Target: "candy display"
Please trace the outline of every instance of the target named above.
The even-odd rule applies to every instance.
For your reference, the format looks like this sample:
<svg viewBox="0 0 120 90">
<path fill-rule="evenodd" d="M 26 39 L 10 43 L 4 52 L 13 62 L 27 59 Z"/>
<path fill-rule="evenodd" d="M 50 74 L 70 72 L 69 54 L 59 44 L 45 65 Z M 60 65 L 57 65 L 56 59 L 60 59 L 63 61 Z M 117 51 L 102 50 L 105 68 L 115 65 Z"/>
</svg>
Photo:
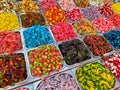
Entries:
<svg viewBox="0 0 120 90">
<path fill-rule="evenodd" d="M 40 6 L 42 10 L 44 13 L 48 11 L 48 10 L 53 8 L 54 7 L 58 7 L 58 5 L 56 1 L 57 0 L 40 0 Z"/>
<path fill-rule="evenodd" d="M 72 26 L 72 25 L 66 22 L 60 22 L 62 23 L 58 23 L 55 25 L 51 26 L 51 30 L 53 34 L 56 41 L 57 42 L 59 42 L 69 40 L 76 38 L 77 38 L 77 35 L 76 35 Z"/>
<path fill-rule="evenodd" d="M 84 90 L 110 90 L 114 87 L 116 79 L 115 81 L 115 79 L 111 74 L 104 66 L 97 62 L 96 62 L 89 64 L 85 64 L 84 66 L 77 69 L 76 72 L 76 77 L 80 85 L 83 89 Z"/>
<path fill-rule="evenodd" d="M 61 51 L 65 61 L 68 65 L 70 65 L 84 61 L 91 58 L 90 54 L 88 50 L 84 45 L 83 42 L 82 43 L 79 39 L 75 39 L 70 41 L 64 42 L 63 43 L 59 45 L 60 51 Z"/>
<path fill-rule="evenodd" d="M 120 2 L 118 2 L 112 5 L 112 9 L 115 13 L 120 14 L 120 7 L 119 9 L 120 5 Z"/>
<path fill-rule="evenodd" d="M 26 79 L 27 78 L 26 65 L 24 57 L 25 56 L 21 53 L 17 54 L 11 53 L 10 54 L 4 55 L 0 55 L 0 87 L 3 87 L 14 84 L 18 82 L 20 82 Z"/>
<path fill-rule="evenodd" d="M 38 5 L 36 1 L 28 0 L 24 0 L 20 2 L 19 3 L 18 5 L 20 13 L 32 12 L 39 13 L 40 11 L 40 7 L 39 9 Z"/>
<path fill-rule="evenodd" d="M 20 25 L 19 24 L 17 15 L 8 13 L 4 13 L 0 14 L 0 33 L 2 31 L 15 30 L 20 28 Z"/>
<path fill-rule="evenodd" d="M 51 44 L 53 41 L 52 35 L 50 33 L 47 27 L 42 26 L 38 25 L 35 25 L 31 27 L 26 29 L 23 33 L 24 35 L 25 43 L 27 48 L 31 48 L 39 46 L 45 44 Z"/>
<path fill-rule="evenodd" d="M 44 46 L 39 47 L 36 49 L 29 52 L 28 57 L 29 55 L 30 66 L 31 72 L 34 77 L 36 76 L 49 75 L 50 75 L 50 72 L 54 71 L 58 71 L 63 67 L 62 60 L 61 56 L 58 49 L 53 45 L 49 45 L 48 47 L 48 45 L 44 45 Z"/>
<path fill-rule="evenodd" d="M 93 35 L 89 36 L 86 36 L 84 39 L 84 41 L 87 46 L 93 54 L 93 55 L 98 56 L 100 56 L 113 50 L 109 43 L 106 41 L 106 39 L 99 35 Z"/>
<path fill-rule="evenodd" d="M 22 48 L 21 37 L 19 32 L 13 32 L 8 31 L 4 32 L 0 32 L 0 43 L 1 41 L 0 46 L 0 54 L 5 53 L 11 52 L 14 51 L 21 50 Z"/>
<path fill-rule="evenodd" d="M 16 3 L 15 5 L 14 0 L 4 0 L 0 1 L 0 13 L 10 13 L 14 14 L 18 13 L 18 9 Z"/>
<path fill-rule="evenodd" d="M 66 20 L 65 13 L 58 7 L 54 7 L 48 10 L 48 11 L 44 13 L 46 19 L 49 25 L 53 25 L 58 23 L 61 22 L 66 22 Z"/>
<path fill-rule="evenodd" d="M 38 13 L 25 13 L 27 14 L 23 14 L 19 17 L 21 17 L 22 25 L 24 28 L 30 27 L 34 25 L 39 25 L 37 24 L 41 25 L 45 25 L 46 23 L 42 14 Z"/>
<path fill-rule="evenodd" d="M 28 88 L 22 87 L 17 90 L 30 90 Z"/>
<path fill-rule="evenodd" d="M 114 14 L 116 15 L 112 15 L 110 18 L 110 20 L 112 20 L 114 25 L 115 25 L 116 28 L 120 28 L 120 14 Z"/>
<path fill-rule="evenodd" d="M 113 23 L 114 22 L 109 19 L 104 17 L 101 17 L 97 19 L 92 21 L 93 25 L 96 27 L 99 32 L 103 33 L 113 30 L 115 28 Z"/>
<path fill-rule="evenodd" d="M 103 4 L 103 0 L 89 0 L 89 4 L 91 4 L 93 6 L 101 6 Z"/>
<path fill-rule="evenodd" d="M 111 31 L 107 33 L 105 33 L 103 34 L 105 38 L 109 41 L 112 46 L 117 49 L 120 49 L 120 30 L 113 30 L 115 31 Z"/>
<path fill-rule="evenodd" d="M 95 35 L 97 34 L 96 31 L 96 30 L 93 25 L 89 20 L 84 18 L 84 19 L 81 20 L 77 22 L 73 23 L 73 25 L 78 34 L 81 36 Z"/>
<path fill-rule="evenodd" d="M 111 3 L 109 2 L 105 2 L 99 9 L 100 13 L 105 16 L 108 17 L 109 17 L 114 14 L 114 13 L 111 7 Z"/>
<path fill-rule="evenodd" d="M 80 9 L 76 8 L 75 8 L 71 11 L 66 11 L 66 15 L 69 21 L 72 22 L 81 20 L 83 18 L 83 14 L 82 16 Z"/>
<path fill-rule="evenodd" d="M 68 11 L 72 10 L 76 7 L 74 3 L 73 4 L 73 0 L 59 0 L 58 3 L 63 10 Z"/>
<path fill-rule="evenodd" d="M 77 85 L 77 84 L 74 79 L 71 75 L 66 73 L 61 73 L 63 74 L 59 74 L 52 77 L 47 78 L 47 80 L 40 83 L 37 88 L 36 90 L 80 90 Z"/>
<path fill-rule="evenodd" d="M 102 16 L 99 11 L 99 8 L 94 6 L 90 6 L 82 9 L 80 10 L 84 13 L 82 13 L 84 17 L 91 21 L 95 19 L 97 19 L 101 17 L 102 17 Z"/>
<path fill-rule="evenodd" d="M 76 6 L 78 6 L 80 8 L 84 8 L 89 6 L 89 0 L 73 0 Z"/>
<path fill-rule="evenodd" d="M 120 54 L 119 53 L 115 53 L 111 56 L 107 56 L 105 59 L 105 64 L 104 64 L 111 72 L 113 74 L 119 79 L 120 79 L 120 65 L 119 67 L 120 63 Z"/>
</svg>

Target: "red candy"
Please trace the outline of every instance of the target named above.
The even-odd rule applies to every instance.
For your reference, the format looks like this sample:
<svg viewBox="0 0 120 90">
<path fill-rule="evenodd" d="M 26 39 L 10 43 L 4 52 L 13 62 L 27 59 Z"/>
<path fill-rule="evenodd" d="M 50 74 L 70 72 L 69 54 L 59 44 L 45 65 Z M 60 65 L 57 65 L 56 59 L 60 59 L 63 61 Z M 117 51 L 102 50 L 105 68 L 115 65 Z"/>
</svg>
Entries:
<svg viewBox="0 0 120 90">
<path fill-rule="evenodd" d="M 82 19 L 83 17 L 82 12 L 81 14 L 80 9 L 76 8 L 71 11 L 66 11 L 66 15 L 69 21 L 77 21 Z"/>
<path fill-rule="evenodd" d="M 109 56 L 105 58 L 105 65 L 108 69 L 109 67 L 109 69 L 113 75 L 114 74 L 119 80 L 120 78 L 120 54 L 118 53 L 114 53 L 112 57 Z"/>
<path fill-rule="evenodd" d="M 19 50 L 22 49 L 21 38 L 20 34 L 17 32 L 12 32 L 8 31 L 6 32 L 0 32 L 0 54 L 5 53 L 6 53 Z"/>
<path fill-rule="evenodd" d="M 111 22 L 111 20 L 104 17 L 101 17 L 101 18 L 94 20 L 92 21 L 94 22 L 92 22 L 94 26 L 98 29 L 99 32 L 104 33 L 110 31 L 114 29 L 114 25 L 112 20 Z"/>
<path fill-rule="evenodd" d="M 113 15 L 114 13 L 111 7 L 111 4 L 109 2 L 105 2 L 104 5 L 99 8 L 100 13 L 103 15 L 107 17 Z"/>
<path fill-rule="evenodd" d="M 77 35 L 76 35 L 72 26 L 72 25 L 66 22 L 62 22 L 60 23 L 55 24 L 57 25 L 51 26 L 51 28 L 52 32 L 56 41 L 58 42 L 72 39 L 77 38 Z"/>
<path fill-rule="evenodd" d="M 115 26 L 115 27 L 120 28 L 120 14 L 115 14 L 117 15 L 112 15 L 110 18 L 110 20 L 112 20 Z"/>
</svg>

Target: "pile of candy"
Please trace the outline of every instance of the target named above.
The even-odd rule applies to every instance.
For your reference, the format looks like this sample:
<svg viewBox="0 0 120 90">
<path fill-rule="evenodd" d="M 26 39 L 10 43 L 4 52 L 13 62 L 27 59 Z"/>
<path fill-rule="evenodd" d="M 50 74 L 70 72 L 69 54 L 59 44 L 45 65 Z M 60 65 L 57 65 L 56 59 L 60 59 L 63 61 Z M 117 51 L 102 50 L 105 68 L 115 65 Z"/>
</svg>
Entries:
<svg viewBox="0 0 120 90">
<path fill-rule="evenodd" d="M 82 67 L 78 68 L 76 71 L 76 76 L 78 81 L 83 89 L 84 90 L 109 90 L 113 88 L 115 84 L 115 79 L 108 70 L 99 63 L 98 62 L 94 62 L 96 63 L 86 64 Z"/>
<path fill-rule="evenodd" d="M 120 79 L 120 53 L 115 53 L 111 56 L 107 56 L 105 59 L 105 64 L 104 64 L 111 72 L 113 74 L 119 79 Z"/>
<path fill-rule="evenodd" d="M 31 48 L 39 46 L 45 44 L 51 44 L 53 41 L 52 35 L 50 33 L 47 27 L 42 26 L 38 25 L 34 25 L 36 26 L 31 26 L 33 27 L 28 28 L 23 32 L 26 46 L 27 48 Z"/>
<path fill-rule="evenodd" d="M 59 45 L 60 51 L 61 51 L 65 61 L 68 65 L 70 65 L 84 61 L 91 58 L 90 54 L 88 50 L 84 45 L 83 42 L 79 41 L 81 40 L 75 39 L 70 41 L 64 42 L 63 43 Z"/>
<path fill-rule="evenodd" d="M 110 31 L 114 29 L 114 26 L 113 21 L 110 20 L 110 19 L 103 17 L 101 17 L 92 21 L 93 25 L 96 27 L 99 32 L 104 33 Z"/>
<path fill-rule="evenodd" d="M 53 25 L 58 23 L 61 22 L 66 22 L 66 20 L 65 13 L 58 7 L 54 7 L 50 9 L 44 13 L 46 19 L 49 25 Z"/>
<path fill-rule="evenodd" d="M 8 13 L 2 13 L 4 14 L 0 14 L 0 32 L 3 31 L 15 30 L 20 28 L 20 25 L 19 24 L 17 15 Z"/>
<path fill-rule="evenodd" d="M 19 17 L 21 17 L 22 25 L 24 28 L 30 27 L 34 25 L 39 25 L 37 24 L 41 25 L 45 25 L 46 23 L 42 14 L 38 13 L 26 13 L 28 14 L 23 14 Z"/>
<path fill-rule="evenodd" d="M 93 25 L 90 21 L 84 18 L 84 19 L 77 22 L 73 23 L 73 25 L 77 32 L 80 36 L 92 35 L 96 35 L 96 33 L 97 35 L 96 30 Z"/>
<path fill-rule="evenodd" d="M 8 31 L 4 32 L 0 32 L 0 54 L 6 53 L 19 50 L 22 49 L 22 46 L 20 33 L 16 32 L 13 32 Z"/>
<path fill-rule="evenodd" d="M 24 0 L 20 2 L 19 1 L 18 5 L 20 13 L 32 12 L 39 13 L 40 11 L 40 7 L 39 9 L 38 5 L 36 1 L 28 0 Z"/>
<path fill-rule="evenodd" d="M 55 71 L 59 71 L 63 66 L 61 56 L 58 49 L 53 45 L 47 46 L 49 45 L 44 45 L 46 46 L 42 46 L 34 50 L 30 51 L 28 55 L 29 57 L 30 63 L 30 67 L 32 75 L 35 76 L 49 75 L 51 73 L 49 72 Z"/>
<path fill-rule="evenodd" d="M 58 74 L 52 77 L 47 78 L 46 81 L 41 82 L 38 86 L 36 90 L 80 90 L 77 85 L 77 84 L 74 79 L 71 75 L 66 73 L 61 73 L 63 74 Z"/>
<path fill-rule="evenodd" d="M 77 38 L 76 32 L 75 34 L 73 27 L 72 26 L 72 25 L 66 22 L 60 22 L 62 23 L 58 23 L 55 25 L 51 26 L 51 30 L 53 34 L 56 41 L 57 42 L 70 40 L 76 38 Z"/>
<path fill-rule="evenodd" d="M 115 31 L 111 31 L 107 33 L 105 33 L 103 34 L 105 38 L 109 41 L 112 46 L 117 49 L 120 49 L 120 30 L 113 30 Z"/>
<path fill-rule="evenodd" d="M 98 56 L 100 56 L 113 50 L 109 43 L 101 36 L 97 35 L 92 35 L 90 36 L 86 36 L 84 39 L 84 41 L 87 46 L 90 50 L 91 52 L 92 50 L 93 55 Z"/>
<path fill-rule="evenodd" d="M 26 79 L 27 78 L 26 65 L 24 57 L 24 55 L 20 53 L 18 54 L 9 53 L 11 54 L 5 55 L 0 55 L 0 88 L 3 87 L 13 84 L 18 83 L 16 82 L 20 82 Z"/>
<path fill-rule="evenodd" d="M 94 6 L 89 6 L 89 7 L 82 9 L 81 8 L 83 16 L 91 21 L 95 19 L 97 19 L 101 17 L 102 17 L 102 16 L 99 11 L 99 8 Z"/>
</svg>

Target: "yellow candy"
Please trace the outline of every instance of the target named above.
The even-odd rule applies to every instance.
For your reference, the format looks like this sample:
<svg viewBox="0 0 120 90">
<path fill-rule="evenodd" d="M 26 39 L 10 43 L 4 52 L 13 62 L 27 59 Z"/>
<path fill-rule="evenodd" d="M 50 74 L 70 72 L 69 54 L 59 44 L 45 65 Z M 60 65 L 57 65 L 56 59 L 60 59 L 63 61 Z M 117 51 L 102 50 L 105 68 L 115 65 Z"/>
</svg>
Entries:
<svg viewBox="0 0 120 90">
<path fill-rule="evenodd" d="M 113 4 L 112 7 L 113 11 L 117 13 L 118 14 L 120 14 L 120 2 Z"/>
<path fill-rule="evenodd" d="M 3 31 L 7 31 L 19 29 L 20 27 L 18 20 L 18 19 L 17 15 L 13 14 L 5 13 L 4 14 L 0 14 L 0 32 Z"/>
</svg>

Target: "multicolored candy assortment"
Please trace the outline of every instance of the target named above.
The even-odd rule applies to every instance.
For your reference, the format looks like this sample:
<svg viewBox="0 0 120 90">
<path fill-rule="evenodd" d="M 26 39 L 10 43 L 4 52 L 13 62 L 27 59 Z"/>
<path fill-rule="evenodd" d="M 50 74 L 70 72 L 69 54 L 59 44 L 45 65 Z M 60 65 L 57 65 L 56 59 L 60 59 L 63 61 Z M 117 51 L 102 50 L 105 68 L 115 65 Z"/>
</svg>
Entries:
<svg viewBox="0 0 120 90">
<path fill-rule="evenodd" d="M 98 56 L 104 55 L 105 54 L 113 50 L 109 43 L 107 42 L 105 38 L 102 37 L 104 36 L 96 35 L 92 35 L 90 36 L 86 36 L 84 39 L 84 41 L 87 46 L 93 54 L 93 55 Z"/>
<path fill-rule="evenodd" d="M 32 75 L 32 76 L 36 77 L 44 75 L 50 75 L 50 72 L 55 71 L 59 71 L 63 66 L 62 59 L 58 49 L 53 45 L 48 45 L 50 46 L 46 45 L 43 45 L 45 46 L 38 47 L 37 49 L 30 51 L 28 55 L 29 57 L 30 63 L 30 67 Z"/>
<path fill-rule="evenodd" d="M 97 62 L 96 62 L 89 64 L 85 64 L 85 65 L 81 67 L 76 70 L 76 77 L 83 90 L 108 90 L 112 89 L 115 85 L 115 81 L 116 81 L 114 77 L 113 77 L 109 71 L 110 70 L 107 70 L 104 66 Z"/>
<path fill-rule="evenodd" d="M 21 53 L 17 54 L 12 53 L 5 55 L 0 55 L 0 88 L 3 87 L 13 84 L 16 84 L 14 83 L 20 82 L 26 79 L 27 78 L 26 63 L 25 62 L 24 55 Z"/>
</svg>

